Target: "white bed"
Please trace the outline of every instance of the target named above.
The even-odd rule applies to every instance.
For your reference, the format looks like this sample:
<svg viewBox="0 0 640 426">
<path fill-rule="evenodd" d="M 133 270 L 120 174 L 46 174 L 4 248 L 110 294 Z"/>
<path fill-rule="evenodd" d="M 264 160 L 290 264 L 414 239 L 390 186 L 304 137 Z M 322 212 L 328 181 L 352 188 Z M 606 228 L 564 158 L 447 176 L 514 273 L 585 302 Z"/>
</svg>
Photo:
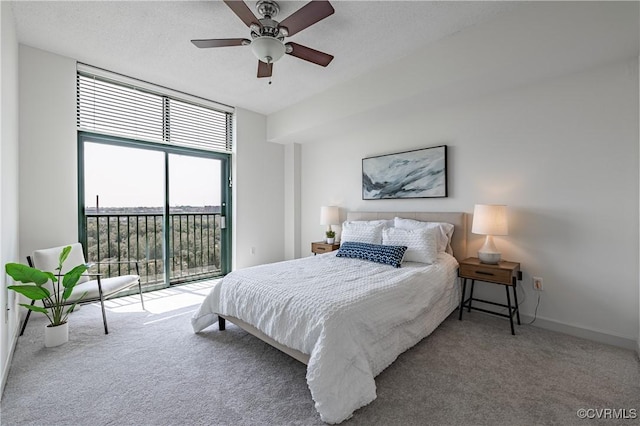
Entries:
<svg viewBox="0 0 640 426">
<path fill-rule="evenodd" d="M 238 270 L 228 275 L 215 286 L 192 318 L 193 330 L 197 332 L 225 318 L 307 364 L 307 382 L 322 420 L 329 423 L 338 423 L 350 417 L 355 410 L 376 399 L 375 377 L 402 353 L 428 335 L 455 309 L 459 302 L 459 287 L 457 283 L 457 260 L 449 254 L 439 253 L 433 265 L 405 261 L 400 269 L 364 260 L 340 258 L 333 252 L 317 256 Z M 459 213 L 349 213 L 347 220 L 393 219 L 397 215 L 419 220 L 448 222 L 456 226 L 451 245 L 458 258 L 466 256 L 466 214 Z"/>
</svg>

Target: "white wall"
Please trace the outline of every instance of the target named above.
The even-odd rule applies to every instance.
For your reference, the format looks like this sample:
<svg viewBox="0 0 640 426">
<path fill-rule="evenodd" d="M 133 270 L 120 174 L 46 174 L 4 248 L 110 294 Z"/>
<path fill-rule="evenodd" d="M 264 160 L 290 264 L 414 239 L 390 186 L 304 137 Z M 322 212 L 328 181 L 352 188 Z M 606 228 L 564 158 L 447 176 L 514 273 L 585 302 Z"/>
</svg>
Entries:
<svg viewBox="0 0 640 426">
<path fill-rule="evenodd" d="M 301 150 L 300 144 L 293 143 L 285 145 L 284 168 L 285 179 L 284 198 L 284 241 L 285 259 L 289 260 L 301 257 L 301 247 L 300 240 L 301 232 L 300 213 L 301 203 L 300 182 L 301 166 L 300 162 Z"/>
<path fill-rule="evenodd" d="M 63 245 L 78 240 L 77 181 L 76 84 L 76 62 L 72 59 L 20 44 L 20 83 L 19 87 L 20 107 L 20 157 L 19 161 L 20 189 L 20 254 L 22 259 L 36 249 Z"/>
<path fill-rule="evenodd" d="M 282 145 L 266 142 L 266 116 L 239 108 L 236 111 L 236 140 L 233 170 L 234 176 L 233 196 L 234 207 L 233 270 L 254 265 L 284 260 L 284 239 L 283 235 L 284 213 L 284 149 Z"/>
<path fill-rule="evenodd" d="M 316 220 L 320 205 L 332 202 L 345 210 L 394 211 L 473 211 L 474 203 L 504 203 L 510 207 L 510 236 L 495 239 L 505 259 L 522 262 L 526 298 L 522 306 L 522 313 L 533 316 L 536 295 L 531 288 L 531 275 L 543 277 L 545 289 L 541 294 L 537 324 L 634 348 L 638 334 L 638 235 L 639 171 L 638 158 L 638 76 L 637 57 L 624 61 L 443 107 L 415 107 L 384 117 L 377 116 L 357 131 L 302 145 L 302 250 L 310 254 L 310 242 L 319 238 L 321 229 Z M 449 148 L 449 198 L 442 199 L 361 201 L 361 158 L 431 146 L 446 144 Z M 487 285 L 481 292 L 499 300 L 504 299 L 504 290 Z M 469 255 L 474 255 L 483 240 L 480 236 L 470 235 Z M 325 173 L 326 164 L 332 164 L 332 173 Z"/>
<path fill-rule="evenodd" d="M 18 45 L 10 2 L 0 2 L 1 29 L 0 46 L 1 55 L 0 70 L 0 139 L 0 263 L 3 271 L 0 275 L 0 308 L 2 312 L 0 316 L 0 398 L 5 385 L 19 323 L 18 307 L 16 301 L 15 293 L 8 291 L 9 279 L 4 272 L 4 264 L 18 261 L 18 108 Z"/>
</svg>

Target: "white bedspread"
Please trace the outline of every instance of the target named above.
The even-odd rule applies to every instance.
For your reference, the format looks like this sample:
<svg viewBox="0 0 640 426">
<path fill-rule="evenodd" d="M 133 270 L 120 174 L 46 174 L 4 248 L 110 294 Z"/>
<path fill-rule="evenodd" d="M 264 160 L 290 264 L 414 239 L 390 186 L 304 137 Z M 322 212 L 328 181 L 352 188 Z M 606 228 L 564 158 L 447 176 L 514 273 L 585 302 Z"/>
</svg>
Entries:
<svg viewBox="0 0 640 426">
<path fill-rule="evenodd" d="M 457 296 L 456 276 L 457 262 L 452 256 L 442 253 L 435 264 L 404 263 L 400 269 L 357 259 L 336 258 L 334 252 L 317 256 L 237 270 L 229 274 L 213 288 L 191 320 L 194 332 L 198 332 L 217 321 L 217 313 L 236 317 L 254 326 L 278 342 L 310 355 L 306 378 L 317 410 L 324 422 L 338 423 L 350 417 L 355 410 L 376 399 L 375 377 L 402 353 L 428 335 L 455 307 Z M 430 320 L 429 311 L 443 298 L 452 299 L 439 306 L 446 306 L 447 312 L 441 312 Z"/>
</svg>

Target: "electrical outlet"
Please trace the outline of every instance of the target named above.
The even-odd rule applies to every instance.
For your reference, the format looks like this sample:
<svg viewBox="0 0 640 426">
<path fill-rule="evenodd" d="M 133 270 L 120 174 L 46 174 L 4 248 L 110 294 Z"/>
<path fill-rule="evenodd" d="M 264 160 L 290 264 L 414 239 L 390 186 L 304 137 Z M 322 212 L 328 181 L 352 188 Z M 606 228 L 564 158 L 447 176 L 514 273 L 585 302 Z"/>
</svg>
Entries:
<svg viewBox="0 0 640 426">
<path fill-rule="evenodd" d="M 537 291 L 543 291 L 543 279 L 540 277 L 532 277 L 533 289 Z"/>
</svg>

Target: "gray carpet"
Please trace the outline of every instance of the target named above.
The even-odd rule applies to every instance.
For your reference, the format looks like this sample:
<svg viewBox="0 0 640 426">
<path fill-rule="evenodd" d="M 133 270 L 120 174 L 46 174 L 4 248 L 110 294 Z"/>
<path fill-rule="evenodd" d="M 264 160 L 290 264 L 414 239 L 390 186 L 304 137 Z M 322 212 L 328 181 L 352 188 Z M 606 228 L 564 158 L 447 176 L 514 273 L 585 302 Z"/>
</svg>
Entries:
<svg viewBox="0 0 640 426">
<path fill-rule="evenodd" d="M 110 302 L 108 314 L 110 334 L 104 336 L 98 305 L 87 305 L 71 316 L 70 343 L 46 350 L 43 345 L 44 318 L 33 318 L 18 344 L 1 404 L 1 424 L 5 425 L 321 425 L 305 381 L 305 366 L 230 324 L 224 333 L 212 327 L 197 335 L 192 333 L 189 318 L 209 286 L 203 283 L 145 294 L 148 311 L 143 312 L 135 295 Z M 582 408 L 640 409 L 640 375 L 636 353 L 524 325 L 511 337 L 506 320 L 478 313 L 466 314 L 461 323 L 454 313 L 430 336 L 405 353 L 376 379 L 378 399 L 357 411 L 344 425 L 531 425 L 638 424 L 638 420 L 579 420 L 575 411 Z"/>
</svg>

